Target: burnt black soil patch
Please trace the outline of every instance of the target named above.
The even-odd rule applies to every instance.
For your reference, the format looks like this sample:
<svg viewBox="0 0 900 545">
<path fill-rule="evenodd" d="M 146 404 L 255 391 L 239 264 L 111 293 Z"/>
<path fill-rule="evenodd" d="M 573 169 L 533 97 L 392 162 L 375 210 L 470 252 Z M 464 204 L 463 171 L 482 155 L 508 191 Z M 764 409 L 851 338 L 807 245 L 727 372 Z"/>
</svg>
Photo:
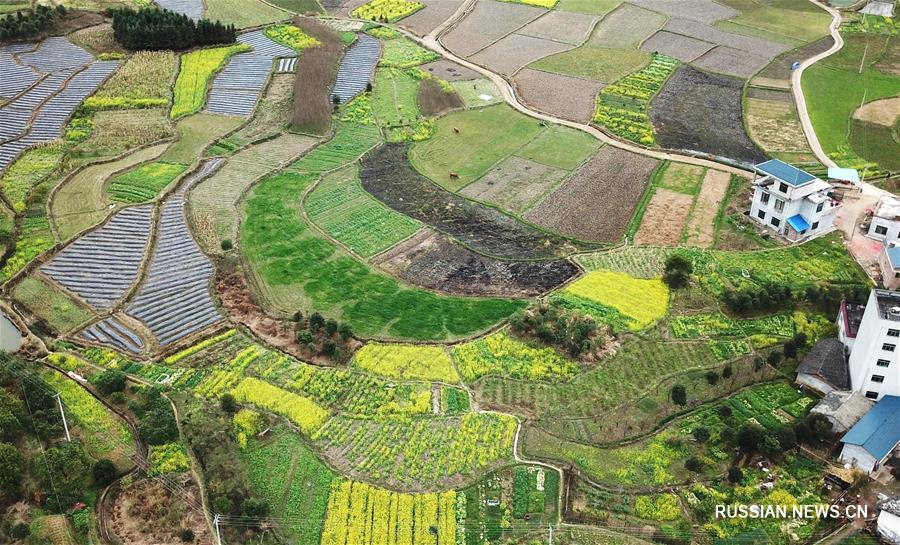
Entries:
<svg viewBox="0 0 900 545">
<path fill-rule="evenodd" d="M 476 252 L 504 259 L 519 260 L 535 260 L 559 258 L 577 250 L 592 247 L 584 244 L 576 244 L 564 238 L 530 226 L 487 206 L 476 203 L 442 189 L 414 170 L 408 162 L 408 143 L 398 144 L 387 144 L 375 149 L 362 158 L 360 175 L 363 188 L 389 207 L 452 237 Z"/>
<path fill-rule="evenodd" d="M 558 286 L 578 273 L 577 267 L 565 260 L 516 262 L 506 261 L 480 255 L 452 241 L 444 235 L 428 229 L 377 257 L 376 262 L 380 267 L 411 284 L 456 295 L 519 297 L 540 295 Z"/>
<path fill-rule="evenodd" d="M 742 91 L 744 80 L 728 76 L 703 72 L 684 64 L 675 72 L 652 102 L 650 113 L 659 146 L 671 149 L 700 151 L 752 163 L 764 161 L 767 157 L 749 138 L 745 132 L 742 117 Z"/>
</svg>

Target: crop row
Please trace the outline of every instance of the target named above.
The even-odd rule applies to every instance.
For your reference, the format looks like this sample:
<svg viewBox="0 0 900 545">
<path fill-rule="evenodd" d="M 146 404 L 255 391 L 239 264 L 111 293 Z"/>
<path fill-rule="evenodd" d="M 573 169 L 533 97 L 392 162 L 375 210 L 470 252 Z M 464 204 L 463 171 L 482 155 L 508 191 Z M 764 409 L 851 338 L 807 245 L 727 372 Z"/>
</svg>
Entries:
<svg viewBox="0 0 900 545">
<path fill-rule="evenodd" d="M 735 320 L 721 314 L 697 314 L 699 315 L 680 316 L 673 318 L 670 323 L 671 330 L 676 337 L 683 338 L 714 337 L 748 337 L 754 335 L 762 335 L 782 337 L 791 337 L 795 331 L 794 319 L 789 315 L 782 314 L 747 320 Z"/>
<path fill-rule="evenodd" d="M 353 10 L 351 15 L 358 18 L 387 23 L 392 23 L 410 15 L 425 7 L 423 3 L 413 0 L 370 0 L 369 2 Z"/>
<path fill-rule="evenodd" d="M 613 133 L 634 142 L 649 146 L 654 144 L 653 128 L 648 113 L 651 100 L 663 85 L 678 65 L 677 59 L 654 53 L 648 66 L 626 76 L 615 83 L 603 89 L 598 96 L 594 122 L 601 124 Z"/>
<path fill-rule="evenodd" d="M 511 455 L 512 438 L 516 428 L 516 420 L 510 416 L 488 413 L 471 413 L 458 417 L 420 417 L 408 421 L 394 420 L 390 421 L 362 420 L 335 416 L 313 434 L 313 439 L 322 449 L 338 449 L 348 465 L 357 473 L 376 480 L 389 480 L 397 483 L 412 484 L 427 483 L 484 470 L 500 460 L 508 459 Z"/>
<path fill-rule="evenodd" d="M 237 401 L 249 403 L 270 411 L 285 417 L 296 425 L 305 433 L 311 433 L 321 426 L 329 414 L 314 402 L 305 397 L 292 393 L 253 377 L 243 379 L 231 392 Z"/>
<path fill-rule="evenodd" d="M 187 165 L 162 161 L 148 163 L 114 178 L 110 183 L 108 191 L 113 200 L 129 203 L 136 203 L 151 200 L 177 177 L 186 170 Z"/>
<path fill-rule="evenodd" d="M 91 325 L 80 332 L 79 336 L 87 340 L 135 354 L 140 353 L 144 345 L 143 341 L 133 330 L 114 317 L 108 317 Z"/>
<path fill-rule="evenodd" d="M 406 380 L 440 381 L 450 383 L 458 382 L 459 378 L 447 353 L 443 347 L 434 345 L 423 345 L 368 343 L 355 353 L 352 364 L 359 368 L 385 377 Z"/>
<path fill-rule="evenodd" d="M 332 96 L 337 98 L 340 104 L 344 104 L 358 94 L 366 90 L 371 82 L 375 67 L 381 53 L 379 41 L 367 35 L 361 35 L 358 40 L 343 57 L 340 64 L 332 92 Z"/>
<path fill-rule="evenodd" d="M 332 483 L 321 543 L 323 545 L 348 545 L 366 543 L 377 543 L 387 545 L 455 545 L 457 529 L 456 510 L 456 493 L 452 491 L 436 494 L 404 494 L 374 487 L 364 483 L 336 479 Z"/>
<path fill-rule="evenodd" d="M 237 333 L 237 329 L 229 329 L 223 333 L 196 343 L 176 353 L 165 358 L 164 362 L 171 365 L 177 363 L 186 358 L 220 343 L 232 337 Z"/>
<path fill-rule="evenodd" d="M 637 330 L 644 329 L 664 316 L 668 308 L 669 292 L 665 284 L 659 279 L 638 279 L 623 273 L 598 269 L 581 278 L 564 289 L 564 293 L 613 308 L 630 320 L 629 329 Z"/>
<path fill-rule="evenodd" d="M 151 476 L 161 475 L 171 473 L 179 473 L 190 469 L 190 461 L 185 448 L 180 442 L 172 442 L 160 445 L 151 445 L 149 456 L 149 466 L 148 474 Z"/>
<path fill-rule="evenodd" d="M 499 375 L 535 381 L 544 380 L 565 380 L 572 377 L 578 370 L 578 366 L 572 361 L 559 356 L 553 348 L 535 348 L 513 338 L 503 332 L 499 332 L 483 338 L 456 346 L 453 350 L 453 357 L 462 376 L 467 382 L 485 375 Z"/>
<path fill-rule="evenodd" d="M 290 166 L 288 169 L 299 172 L 327 172 L 345 165 L 357 159 L 366 151 L 381 141 L 381 134 L 377 127 L 347 122 L 340 122 L 336 124 L 335 134 L 329 141 L 319 145 Z"/>
<path fill-rule="evenodd" d="M 249 50 L 249 46 L 242 44 L 197 50 L 182 55 L 179 73 L 174 87 L 173 104 L 170 116 L 176 118 L 199 111 L 203 105 L 210 79 L 221 69 L 232 55 Z"/>
<path fill-rule="evenodd" d="M 239 353 L 223 368 L 216 368 L 194 388 L 194 392 L 199 396 L 216 398 L 239 383 L 243 377 L 245 369 L 260 357 L 261 353 L 261 349 L 255 345 L 251 345 Z"/>
</svg>

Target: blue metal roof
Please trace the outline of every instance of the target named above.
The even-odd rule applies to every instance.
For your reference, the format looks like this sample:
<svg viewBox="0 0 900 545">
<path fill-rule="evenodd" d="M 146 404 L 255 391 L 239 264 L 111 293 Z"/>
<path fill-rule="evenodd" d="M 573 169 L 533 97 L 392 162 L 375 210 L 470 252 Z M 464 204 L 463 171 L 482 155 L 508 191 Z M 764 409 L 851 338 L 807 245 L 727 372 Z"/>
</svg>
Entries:
<svg viewBox="0 0 900 545">
<path fill-rule="evenodd" d="M 847 432 L 842 439 L 843 443 L 861 446 L 877 460 L 882 460 L 900 441 L 900 396 L 885 395 L 878 401 L 874 407 Z"/>
<path fill-rule="evenodd" d="M 894 269 L 900 269 L 900 246 L 895 246 L 893 247 L 885 248 L 891 265 Z"/>
<path fill-rule="evenodd" d="M 860 181 L 858 171 L 855 169 L 850 168 L 828 167 L 827 174 L 828 178 L 833 179 L 846 181 L 854 183 L 859 183 Z"/>
<path fill-rule="evenodd" d="M 799 214 L 797 214 L 786 219 L 787 222 L 793 229 L 799 233 L 803 232 L 810 228 L 810 224 Z"/>
<path fill-rule="evenodd" d="M 775 177 L 793 186 L 803 185 L 817 178 L 815 176 L 795 167 L 780 160 L 774 159 L 760 164 L 756 165 L 757 170 Z"/>
</svg>

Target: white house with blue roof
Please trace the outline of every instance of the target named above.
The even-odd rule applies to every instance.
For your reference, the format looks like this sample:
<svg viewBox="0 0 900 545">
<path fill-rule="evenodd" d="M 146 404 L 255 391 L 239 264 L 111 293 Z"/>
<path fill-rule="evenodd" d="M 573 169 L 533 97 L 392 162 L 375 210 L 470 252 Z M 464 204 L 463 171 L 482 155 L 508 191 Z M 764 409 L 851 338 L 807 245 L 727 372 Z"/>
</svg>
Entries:
<svg viewBox="0 0 900 545">
<path fill-rule="evenodd" d="M 779 160 L 775 159 L 756 165 L 753 184 L 755 188 L 750 213 L 751 218 L 767 228 L 792 241 L 800 241 L 832 230 L 836 211 L 841 204 L 830 196 L 833 189 L 831 185 L 811 174 Z"/>
<path fill-rule="evenodd" d="M 852 465 L 869 474 L 877 471 L 900 445 L 900 396 L 885 395 L 876 403 L 874 407 L 847 432 L 841 440 L 843 447 L 839 459 L 844 462 Z"/>
</svg>

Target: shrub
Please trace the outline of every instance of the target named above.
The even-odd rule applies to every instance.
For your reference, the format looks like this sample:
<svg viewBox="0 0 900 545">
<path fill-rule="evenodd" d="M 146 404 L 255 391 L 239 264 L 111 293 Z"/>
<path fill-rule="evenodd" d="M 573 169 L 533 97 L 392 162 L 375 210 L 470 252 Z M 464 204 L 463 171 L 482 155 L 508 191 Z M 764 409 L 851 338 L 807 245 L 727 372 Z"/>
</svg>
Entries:
<svg viewBox="0 0 900 545">
<path fill-rule="evenodd" d="M 19 522 L 12 526 L 9 532 L 10 537 L 14 539 L 23 540 L 29 536 L 31 532 L 29 525 L 23 522 Z"/>
<path fill-rule="evenodd" d="M 310 331 L 305 329 L 297 332 L 296 337 L 297 342 L 302 345 L 306 345 L 313 344 L 314 346 L 314 337 Z"/>
<path fill-rule="evenodd" d="M 64 6 L 59 6 L 63 10 L 55 9 L 45 5 L 39 5 L 32 9 L 20 10 L 14 13 L 10 13 L 0 19 L 0 40 L 23 38 L 37 35 L 51 28 L 56 24 L 58 16 L 66 13 Z"/>
<path fill-rule="evenodd" d="M 190 542 L 194 541 L 195 537 L 194 533 L 190 528 L 185 528 L 180 531 L 179 536 L 182 542 Z"/>
<path fill-rule="evenodd" d="M 123 372 L 116 370 L 106 370 L 93 377 L 91 381 L 100 393 L 107 396 L 115 392 L 122 392 L 126 384 L 126 376 Z"/>
<path fill-rule="evenodd" d="M 699 472 L 702 468 L 702 464 L 700 460 L 696 457 L 691 456 L 685 462 L 684 467 L 690 471 L 695 472 Z"/>
<path fill-rule="evenodd" d="M 92 469 L 92 475 L 95 483 L 102 488 L 104 488 L 115 481 L 118 472 L 114 464 L 109 459 L 101 459 L 95 463 Z"/>
<path fill-rule="evenodd" d="M 690 280 L 690 276 L 693 272 L 693 265 L 691 261 L 683 255 L 677 254 L 673 254 L 666 259 L 663 280 L 672 288 L 678 288 L 686 286 Z"/>
<path fill-rule="evenodd" d="M 807 333 L 799 332 L 794 335 L 793 340 L 794 343 L 798 349 L 806 347 L 808 340 Z"/>
<path fill-rule="evenodd" d="M 796 358 L 797 354 L 797 347 L 796 343 L 792 340 L 785 342 L 783 347 L 783 351 L 784 357 L 789 358 Z"/>
<path fill-rule="evenodd" d="M 723 368 L 721 377 L 726 379 L 731 377 L 733 374 L 733 369 L 731 365 L 727 365 Z"/>
<path fill-rule="evenodd" d="M 686 389 L 682 384 L 677 384 L 672 387 L 670 394 L 672 401 L 678 405 L 683 406 L 687 404 L 687 394 Z"/>
<path fill-rule="evenodd" d="M 719 379 L 719 375 L 714 371 L 709 371 L 704 375 L 706 380 L 709 385 L 716 385 Z"/>
<path fill-rule="evenodd" d="M 710 436 L 710 432 L 706 428 L 702 427 L 698 427 L 693 430 L 693 436 L 698 443 L 704 443 L 709 440 Z"/>
<path fill-rule="evenodd" d="M 314 332 L 318 331 L 325 325 L 325 320 L 321 314 L 315 311 L 309 318 L 309 329 Z"/>
<path fill-rule="evenodd" d="M 757 425 L 745 424 L 739 428 L 736 437 L 736 442 L 739 448 L 746 452 L 753 452 L 757 449 L 763 438 L 763 429 Z"/>
<path fill-rule="evenodd" d="M 727 473 L 727 479 L 730 483 L 735 484 L 740 483 L 743 479 L 743 472 L 740 468 L 736 467 L 730 467 Z"/>
<path fill-rule="evenodd" d="M 782 352 L 776 350 L 769 353 L 767 357 L 767 361 L 770 365 L 775 366 L 779 364 L 783 360 L 783 356 Z"/>
<path fill-rule="evenodd" d="M 724 419 L 727 419 L 731 417 L 733 413 L 732 409 L 726 405 L 722 405 L 717 409 L 718 415 Z"/>
<path fill-rule="evenodd" d="M 233 244 L 231 240 L 229 239 L 223 239 L 220 246 L 223 251 L 229 251 L 233 248 Z"/>
<path fill-rule="evenodd" d="M 220 406 L 223 411 L 230 414 L 237 412 L 238 408 L 237 402 L 232 394 L 225 392 L 220 398 Z"/>
</svg>

